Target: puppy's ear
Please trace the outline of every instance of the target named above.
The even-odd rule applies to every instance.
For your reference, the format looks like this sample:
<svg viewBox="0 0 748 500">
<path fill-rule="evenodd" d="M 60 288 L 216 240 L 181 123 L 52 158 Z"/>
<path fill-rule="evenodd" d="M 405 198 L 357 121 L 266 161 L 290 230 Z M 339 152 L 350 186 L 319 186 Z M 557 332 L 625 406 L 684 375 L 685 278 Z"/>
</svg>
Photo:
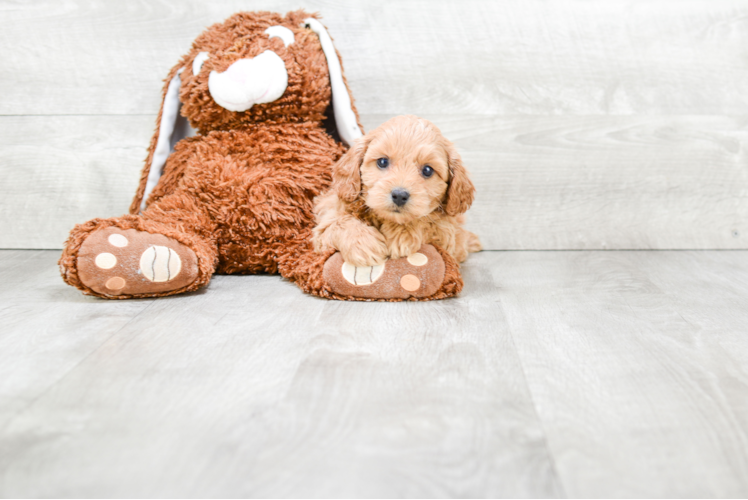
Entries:
<svg viewBox="0 0 748 500">
<path fill-rule="evenodd" d="M 333 167 L 332 172 L 332 187 L 336 192 L 339 198 L 346 202 L 352 202 L 356 200 L 361 190 L 361 183 L 360 168 L 370 141 L 365 137 L 360 137 L 354 141 L 353 145 L 340 159 Z"/>
<path fill-rule="evenodd" d="M 475 189 L 462 162 L 461 158 L 454 145 L 450 142 L 445 140 L 444 148 L 448 158 L 449 173 L 450 177 L 444 206 L 445 213 L 450 216 L 455 216 L 466 212 L 470 207 L 474 200 Z"/>
</svg>

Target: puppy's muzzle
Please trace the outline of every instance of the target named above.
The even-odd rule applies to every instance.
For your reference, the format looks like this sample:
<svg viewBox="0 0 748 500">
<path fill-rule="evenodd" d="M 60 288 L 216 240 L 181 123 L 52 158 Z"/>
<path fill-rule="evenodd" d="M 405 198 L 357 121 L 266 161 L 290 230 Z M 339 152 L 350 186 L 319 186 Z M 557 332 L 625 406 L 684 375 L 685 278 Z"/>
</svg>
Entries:
<svg viewBox="0 0 748 500">
<path fill-rule="evenodd" d="M 403 207 L 408 201 L 410 197 L 410 193 L 406 190 L 401 188 L 396 188 L 391 191 L 391 198 L 393 203 L 399 207 Z"/>
<path fill-rule="evenodd" d="M 288 76 L 284 61 L 275 52 L 267 50 L 252 59 L 241 59 L 235 62 L 222 74 L 212 70 L 209 76 L 209 89 L 211 96 L 216 103 L 227 110 L 239 112 L 245 111 L 254 105 L 271 102 L 281 97 L 287 88 Z"/>
</svg>

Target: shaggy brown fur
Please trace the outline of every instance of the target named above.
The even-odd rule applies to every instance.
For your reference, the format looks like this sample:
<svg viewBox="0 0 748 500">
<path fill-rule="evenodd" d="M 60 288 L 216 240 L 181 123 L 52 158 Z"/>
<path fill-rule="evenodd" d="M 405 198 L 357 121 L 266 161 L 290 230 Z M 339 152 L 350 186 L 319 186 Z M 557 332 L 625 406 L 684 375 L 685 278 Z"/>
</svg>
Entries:
<svg viewBox="0 0 748 500">
<path fill-rule="evenodd" d="M 463 214 L 473 202 L 475 189 L 453 144 L 444 137 L 436 126 L 427 120 L 412 116 L 397 116 L 358 140 L 334 168 L 332 189 L 315 201 L 316 226 L 314 230 L 314 246 L 320 252 L 338 249 L 345 260 L 356 266 L 373 266 L 390 259 L 406 257 L 416 252 L 425 244 L 439 245 L 459 262 L 465 261 L 469 252 L 479 251 L 481 246 L 477 236 L 463 229 Z M 398 191 L 409 196 L 402 206 L 395 204 L 393 194 Z"/>
<path fill-rule="evenodd" d="M 279 273 L 307 292 L 333 299 L 357 299 L 334 292 L 322 276 L 325 261 L 334 252 L 314 253 L 311 243 L 314 198 L 330 187 L 333 164 L 346 150 L 327 133 L 322 123 L 332 99 L 327 63 L 317 35 L 303 25 L 304 18 L 315 17 L 299 10 L 284 16 L 268 12 L 240 13 L 206 30 L 167 76 L 164 97 L 171 79 L 179 73 L 182 83 L 180 94 L 181 112 L 200 135 L 179 142 L 165 164 L 163 174 L 147 201 L 146 208 L 139 213 L 158 137 L 162 108 L 138 189 L 128 215 L 107 219 L 95 219 L 75 227 L 68 238 L 59 264 L 64 281 L 88 294 L 115 299 L 162 296 L 194 290 L 208 283 L 213 273 Z M 236 60 L 254 57 L 269 48 L 283 60 L 289 77 L 284 95 L 272 102 L 255 105 L 243 112 L 231 112 L 215 103 L 208 88 L 210 71 L 223 72 Z M 175 255 L 164 247 L 162 235 L 192 250 L 181 254 L 183 260 L 193 258 L 198 262 L 181 262 L 197 273 L 195 281 L 172 290 L 150 290 L 151 283 L 142 276 L 148 268 L 139 255 L 128 255 L 127 241 L 110 243 L 117 246 L 117 258 L 106 251 L 107 239 L 100 236 L 101 248 L 78 254 L 87 237 L 106 228 L 137 235 L 139 248 L 162 245 L 167 259 Z M 430 300 L 457 294 L 463 285 L 455 261 L 440 248 L 446 270 L 443 284 Z M 140 280 L 132 294 L 101 287 L 113 279 L 123 281 L 116 273 L 125 265 L 131 266 L 126 277 Z M 268 38 L 266 28 L 279 25 L 292 31 L 296 41 L 287 47 L 280 38 Z M 192 62 L 201 51 L 211 54 L 197 75 L 192 75 Z M 93 261 L 97 253 L 117 262 L 104 265 Z M 92 270 L 101 274 L 95 283 L 82 279 Z M 79 267 L 86 265 L 86 273 L 79 272 Z"/>
</svg>

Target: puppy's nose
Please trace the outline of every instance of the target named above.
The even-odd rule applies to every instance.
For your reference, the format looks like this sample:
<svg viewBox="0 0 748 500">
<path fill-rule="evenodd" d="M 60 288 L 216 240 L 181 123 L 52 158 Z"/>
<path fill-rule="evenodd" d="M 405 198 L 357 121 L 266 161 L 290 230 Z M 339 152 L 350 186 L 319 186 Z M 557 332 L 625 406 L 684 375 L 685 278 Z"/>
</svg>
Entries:
<svg viewBox="0 0 748 500">
<path fill-rule="evenodd" d="M 396 188 L 391 191 L 391 197 L 393 202 L 399 207 L 401 207 L 405 205 L 409 199 L 410 195 L 408 191 L 404 189 L 400 188 Z"/>
</svg>

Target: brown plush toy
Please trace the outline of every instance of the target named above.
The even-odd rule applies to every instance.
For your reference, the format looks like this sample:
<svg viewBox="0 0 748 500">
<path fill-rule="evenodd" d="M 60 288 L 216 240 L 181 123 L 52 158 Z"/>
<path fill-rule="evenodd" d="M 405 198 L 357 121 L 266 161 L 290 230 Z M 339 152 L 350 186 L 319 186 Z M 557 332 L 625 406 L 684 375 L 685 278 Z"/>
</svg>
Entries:
<svg viewBox="0 0 748 500">
<path fill-rule="evenodd" d="M 444 251 L 426 244 L 420 252 L 425 258 L 408 264 L 405 258 L 391 261 L 376 284 L 351 277 L 339 254 L 313 252 L 310 234 L 314 226 L 313 199 L 330 187 L 333 165 L 363 132 L 343 74 L 340 59 L 325 28 L 314 15 L 299 11 L 283 15 L 266 12 L 239 13 L 203 32 L 166 78 L 161 109 L 139 186 L 128 216 L 94 220 L 75 226 L 66 242 L 59 264 L 64 281 L 90 295 L 116 299 L 165 296 L 195 290 L 207 284 L 214 273 L 234 274 L 279 273 L 314 295 L 338 299 L 374 300 L 435 299 L 455 295 L 463 287 L 456 262 Z"/>
</svg>

